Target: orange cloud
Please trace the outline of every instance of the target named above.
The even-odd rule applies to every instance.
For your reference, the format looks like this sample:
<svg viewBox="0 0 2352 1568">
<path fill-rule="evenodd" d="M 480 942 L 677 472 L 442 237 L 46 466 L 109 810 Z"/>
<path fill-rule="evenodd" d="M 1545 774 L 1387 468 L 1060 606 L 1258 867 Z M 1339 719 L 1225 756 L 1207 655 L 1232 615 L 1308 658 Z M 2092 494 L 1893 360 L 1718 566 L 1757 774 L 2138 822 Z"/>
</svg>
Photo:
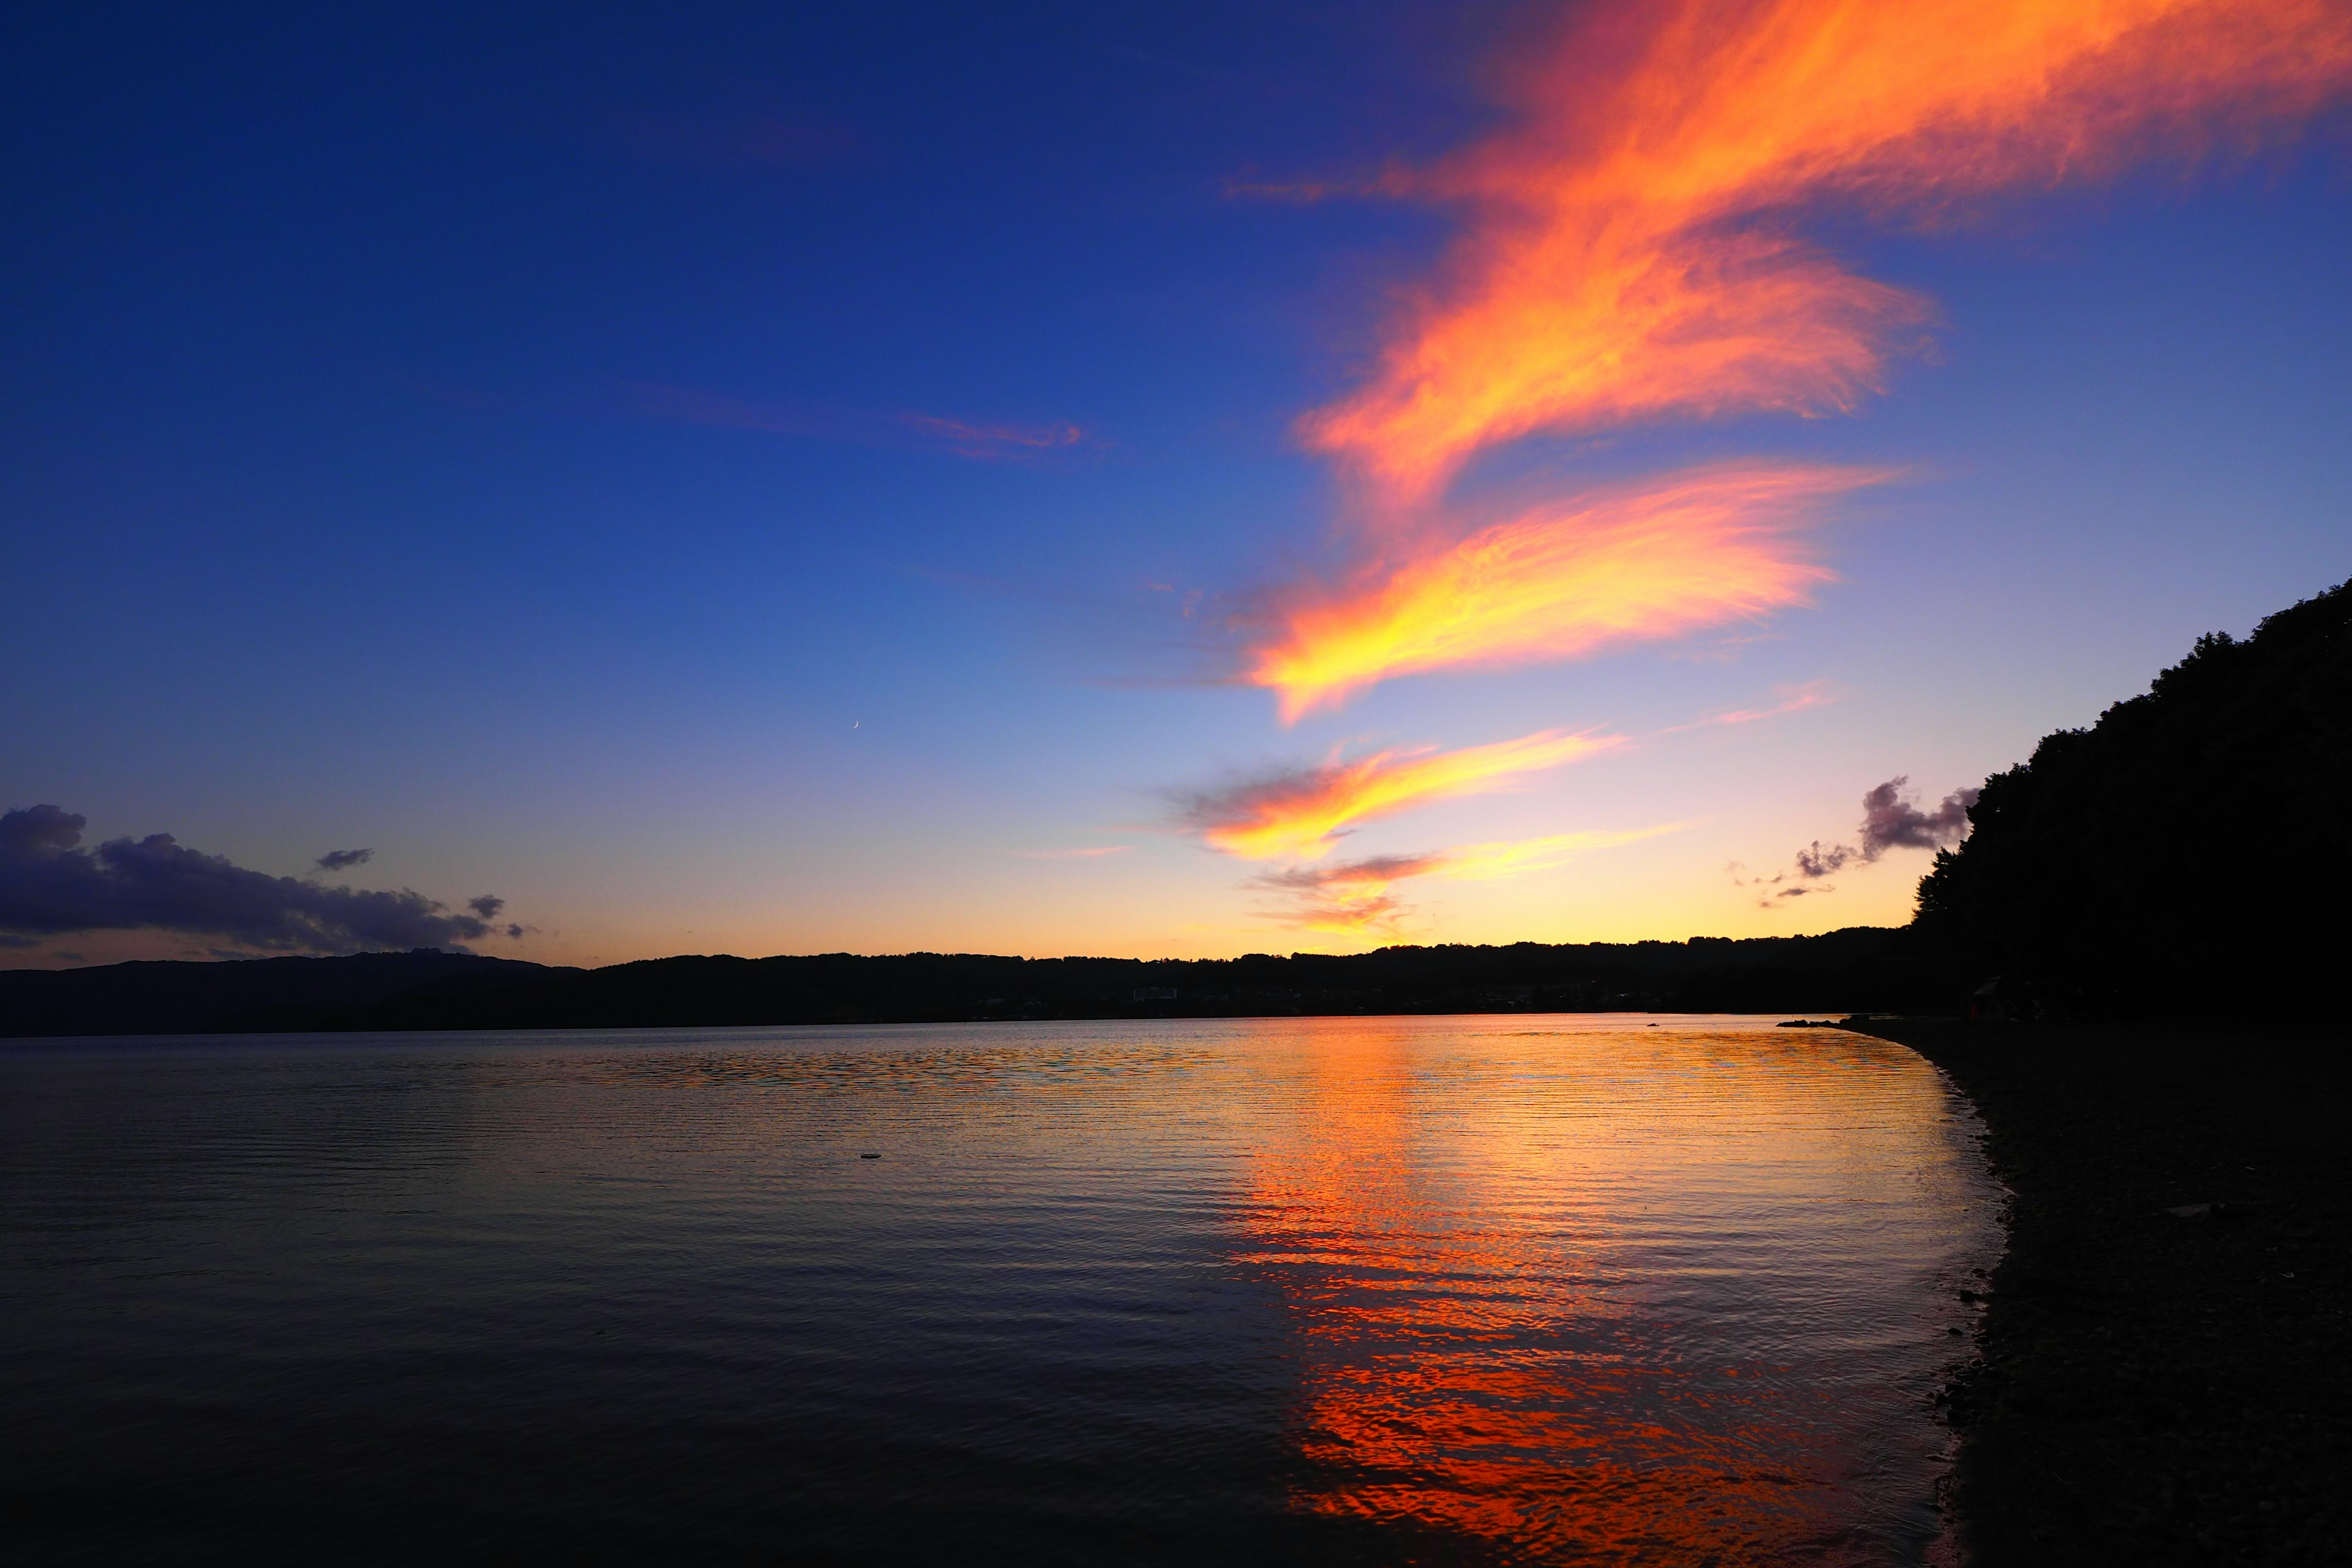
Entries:
<svg viewBox="0 0 2352 1568">
<path fill-rule="evenodd" d="M 1797 207 L 1834 201 L 1892 216 L 1939 221 L 1995 190 L 2100 177 L 2156 153 L 2242 145 L 2313 113 L 2352 81 L 2352 7 L 2333 0 L 1648 0 L 1608 9 L 1517 74 L 1514 128 L 1427 174 L 1389 172 L 1372 188 L 1462 203 L 1469 224 L 1439 274 L 1403 310 L 1368 385 L 1301 422 L 1307 443 L 1340 459 L 1386 508 L 1425 502 L 1480 448 L 1538 431 L 1573 432 L 1664 416 L 1843 412 L 1881 386 L 1887 356 L 1932 313 L 1918 296 L 1853 275 L 1780 222 Z"/>
<path fill-rule="evenodd" d="M 1390 891 L 1397 882 L 1441 869 L 1445 862 L 1443 854 L 1380 857 L 1324 868 L 1294 868 L 1258 878 L 1254 886 L 1286 896 L 1287 903 L 1281 915 L 1283 923 L 1310 930 L 1347 935 L 1375 931 L 1396 934 L 1400 921 L 1412 910 Z"/>
<path fill-rule="evenodd" d="M 1694 471 L 1645 488 L 1624 489 L 1535 508 L 1433 553 L 1370 571 L 1343 592 L 1299 595 L 1255 654 L 1246 679 L 1278 691 L 1285 721 L 1393 676 L 1449 668 L 1492 668 L 1581 655 L 1618 641 L 1663 636 L 1801 604 L 1831 574 L 1809 560 L 1792 532 L 1814 503 L 1891 476 L 1880 472 L 1818 467 L 1751 465 Z"/>
<path fill-rule="evenodd" d="M 1285 923 L 1333 933 L 1397 932 L 1401 921 L 1413 911 L 1391 890 L 1402 880 L 1431 876 L 1466 880 L 1493 879 L 1557 866 L 1583 851 L 1622 844 L 1678 830 L 1683 824 L 1669 824 L 1627 831 L 1568 833 L 1524 840 L 1485 843 L 1425 854 L 1382 856 L 1326 867 L 1292 868 L 1261 876 L 1253 885 L 1290 897 Z"/>
<path fill-rule="evenodd" d="M 1302 440 L 1339 462 L 1352 502 L 1360 564 L 1344 586 L 1289 597 L 1249 658 L 1244 679 L 1278 691 L 1286 721 L 1397 674 L 1574 658 L 1622 640 L 1665 637 L 1800 605 L 1826 575 L 1790 538 L 1807 512 L 1833 495 L 1888 476 L 1786 466 L 1717 468 L 1538 506 L 1501 522 L 1474 518 L 1446 498 L 1452 480 L 1480 451 L 1531 435 L 1582 435 L 1631 423 L 1774 411 L 1810 416 L 1849 411 L 1883 388 L 1889 358 L 1921 339 L 1935 312 L 1921 296 L 1856 275 L 1795 229 L 1798 217 L 1832 207 L 1916 224 L 1950 224 L 2000 192 L 2105 177 L 2147 158 L 2249 151 L 2352 87 L 2352 5 L 2337 0 L 1632 0 L 1591 7 L 1551 47 L 1526 47 L 1509 76 L 1509 128 L 1432 169 L 1388 168 L 1353 192 L 1452 204 L 1465 226 L 1433 278 L 1405 297 L 1365 384 L 1299 421 Z M 1253 188 L 1312 201 L 1339 193 L 1328 184 Z"/>
<path fill-rule="evenodd" d="M 1623 744 L 1622 737 L 1553 730 L 1504 742 L 1445 752 L 1428 747 L 1380 752 L 1353 761 L 1332 760 L 1320 765 L 1281 773 L 1191 798 L 1183 817 L 1212 847 L 1248 859 L 1320 856 L 1352 825 L 1434 801 L 1488 792 L 1528 773 L 1551 768 Z"/>
</svg>

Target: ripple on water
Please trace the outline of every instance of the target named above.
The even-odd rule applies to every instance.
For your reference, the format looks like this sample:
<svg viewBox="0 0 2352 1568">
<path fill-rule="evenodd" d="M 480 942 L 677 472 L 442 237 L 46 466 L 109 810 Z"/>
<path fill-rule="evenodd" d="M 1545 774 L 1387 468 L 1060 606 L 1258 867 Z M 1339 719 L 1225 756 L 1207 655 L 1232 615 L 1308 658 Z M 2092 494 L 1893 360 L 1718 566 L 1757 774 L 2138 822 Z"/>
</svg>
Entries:
<svg viewBox="0 0 2352 1568">
<path fill-rule="evenodd" d="M 1 1442 L 18 1538 L 104 1555 L 169 1554 L 194 1544 L 391 1560 L 422 1550 L 885 1560 L 1169 1561 L 1253 1552 L 1302 1562 L 1905 1562 L 1929 1552 L 1948 1441 L 1928 1400 L 1965 1322 L 1955 1291 L 1997 1251 L 1996 1206 L 1969 1110 L 1927 1062 L 1886 1042 L 1748 1019 L 1454 1017 L 47 1043 L 1 1050 L 1 1391 L 19 1417 Z"/>
</svg>

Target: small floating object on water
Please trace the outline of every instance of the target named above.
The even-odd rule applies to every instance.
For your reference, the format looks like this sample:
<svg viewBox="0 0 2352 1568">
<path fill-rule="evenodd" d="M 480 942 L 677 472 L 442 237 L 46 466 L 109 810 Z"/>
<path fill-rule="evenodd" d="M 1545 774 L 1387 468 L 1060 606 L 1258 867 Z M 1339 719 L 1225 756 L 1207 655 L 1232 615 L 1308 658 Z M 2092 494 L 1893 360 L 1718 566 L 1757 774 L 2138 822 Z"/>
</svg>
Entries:
<svg viewBox="0 0 2352 1568">
<path fill-rule="evenodd" d="M 882 1156 L 877 1152 L 861 1152 L 859 1156 L 860 1160 L 879 1160 Z"/>
</svg>

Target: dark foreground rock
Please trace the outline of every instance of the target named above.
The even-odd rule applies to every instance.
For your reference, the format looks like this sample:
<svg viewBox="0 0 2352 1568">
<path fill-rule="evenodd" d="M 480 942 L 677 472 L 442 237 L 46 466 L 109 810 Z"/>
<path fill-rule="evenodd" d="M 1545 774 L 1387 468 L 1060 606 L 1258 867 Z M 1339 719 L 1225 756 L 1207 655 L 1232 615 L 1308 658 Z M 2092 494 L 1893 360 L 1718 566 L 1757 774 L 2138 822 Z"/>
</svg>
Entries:
<svg viewBox="0 0 2352 1568">
<path fill-rule="evenodd" d="M 1979 1331 L 1980 1357 L 1950 1389 L 1951 1414 L 1963 1439 L 1954 1501 L 1979 1568 L 2045 1563 L 2312 1563 L 2352 1561 L 2352 1048 L 2343 1032 L 2307 1027 L 2025 1026 L 1996 1029 L 1908 1019 L 1855 1026 L 1916 1048 L 1946 1069 L 1979 1109 L 1990 1132 L 1987 1150 L 2013 1196 L 2009 1252 L 1995 1274 Z"/>
</svg>

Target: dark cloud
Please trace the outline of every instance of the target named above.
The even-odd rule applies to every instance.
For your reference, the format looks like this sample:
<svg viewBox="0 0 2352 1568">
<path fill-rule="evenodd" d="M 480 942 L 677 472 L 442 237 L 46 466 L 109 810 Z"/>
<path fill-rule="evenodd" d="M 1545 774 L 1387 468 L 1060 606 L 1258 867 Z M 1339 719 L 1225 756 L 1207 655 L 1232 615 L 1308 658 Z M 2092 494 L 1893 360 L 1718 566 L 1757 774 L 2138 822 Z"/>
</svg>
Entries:
<svg viewBox="0 0 2352 1568">
<path fill-rule="evenodd" d="M 1863 858 L 1874 861 L 1888 848 L 1906 847 L 1932 849 L 1964 837 L 1969 828 L 1968 812 L 1981 793 L 1975 787 L 1961 788 L 1946 796 L 1935 811 L 1924 813 L 1902 798 L 1908 776 L 1899 775 L 1868 792 L 1864 800 L 1864 816 L 1861 826 Z"/>
<path fill-rule="evenodd" d="M 508 938 L 520 941 L 525 933 L 525 929 L 520 923 L 510 923 L 505 929 Z"/>
<path fill-rule="evenodd" d="M 495 896 L 484 895 L 467 900 L 467 906 L 486 922 L 495 921 L 504 907 L 505 900 Z"/>
<path fill-rule="evenodd" d="M 0 855 L 32 855 L 46 851 L 68 849 L 78 844 L 88 819 L 81 815 L 66 813 L 53 805 L 40 805 L 0 815 Z"/>
<path fill-rule="evenodd" d="M 374 891 L 333 888 L 239 868 L 227 859 L 180 846 L 170 834 L 110 840 L 91 850 L 79 847 L 86 817 L 44 805 L 0 815 L 0 931 L 37 935 L 99 930 L 153 929 L 229 939 L 251 948 L 333 952 L 379 948 L 452 947 L 489 935 L 490 924 L 410 891 Z"/>
<path fill-rule="evenodd" d="M 1892 847 L 1933 848 L 1964 838 L 1969 828 L 1968 811 L 1979 795 L 1978 788 L 1965 787 L 1948 794 L 1933 811 L 1924 811 L 1905 798 L 1908 775 L 1898 775 L 1867 791 L 1864 798 L 1859 847 L 1843 845 L 1825 847 L 1818 840 L 1795 855 L 1797 874 L 1812 880 L 1832 875 L 1851 862 L 1874 863 Z"/>
<path fill-rule="evenodd" d="M 1850 847 L 1833 846 L 1825 848 L 1818 839 L 1810 846 L 1797 852 L 1795 858 L 1796 872 L 1801 876 L 1809 879 L 1820 879 L 1832 874 L 1855 858 L 1873 858 Z"/>
<path fill-rule="evenodd" d="M 314 863 L 320 869 L 330 872 L 340 872 L 372 860 L 373 848 L 364 848 L 331 850 L 319 858 Z"/>
</svg>

